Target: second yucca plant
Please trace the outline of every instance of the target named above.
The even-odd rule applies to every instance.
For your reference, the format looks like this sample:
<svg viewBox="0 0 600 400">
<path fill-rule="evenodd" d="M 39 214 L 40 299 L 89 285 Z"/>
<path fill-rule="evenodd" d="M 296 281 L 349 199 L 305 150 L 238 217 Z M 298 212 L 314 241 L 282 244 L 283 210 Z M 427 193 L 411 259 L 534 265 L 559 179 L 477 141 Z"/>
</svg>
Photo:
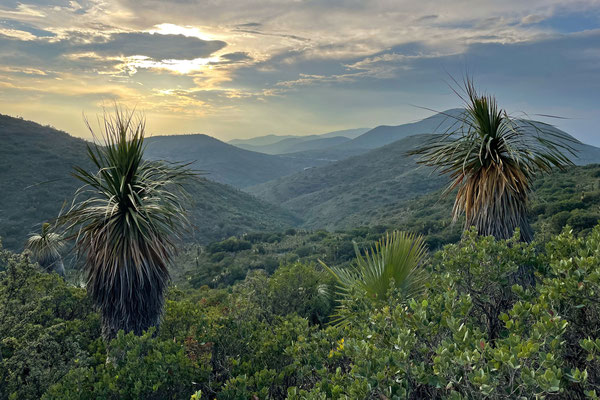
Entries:
<svg viewBox="0 0 600 400">
<path fill-rule="evenodd" d="M 575 153 L 571 145 L 578 141 L 546 124 L 512 118 L 503 110 L 499 108 L 493 96 L 478 93 L 471 80 L 466 79 L 463 93 L 456 92 L 465 101 L 465 109 L 461 116 L 447 116 L 456 120 L 451 129 L 410 154 L 421 156 L 419 162 L 437 168 L 443 174 L 449 174 L 451 181 L 447 191 L 457 190 L 453 211 L 454 220 L 465 214 L 465 229 L 474 226 L 481 235 L 490 235 L 500 239 L 509 239 L 519 227 L 522 241 L 532 240 L 532 233 L 527 217 L 527 207 L 533 180 L 539 173 L 548 172 L 554 167 L 563 168 L 573 163 L 567 155 Z"/>
<path fill-rule="evenodd" d="M 31 252 L 33 257 L 43 269 L 49 272 L 53 271 L 64 277 L 65 273 L 64 265 L 60 254 L 64 247 L 64 241 L 61 235 L 52 231 L 50 223 L 42 223 L 42 228 L 40 233 L 31 234 L 26 243 L 25 248 Z"/>
</svg>

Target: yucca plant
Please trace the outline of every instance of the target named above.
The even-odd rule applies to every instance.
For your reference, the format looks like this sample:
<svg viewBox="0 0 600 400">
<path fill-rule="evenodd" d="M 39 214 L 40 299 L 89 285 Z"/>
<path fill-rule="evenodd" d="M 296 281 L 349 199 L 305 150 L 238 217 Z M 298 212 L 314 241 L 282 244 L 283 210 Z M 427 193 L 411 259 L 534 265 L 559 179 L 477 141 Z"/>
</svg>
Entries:
<svg viewBox="0 0 600 400">
<path fill-rule="evenodd" d="M 114 338 L 119 330 L 132 331 L 138 335 L 152 326 L 159 324 L 164 302 L 164 295 L 169 279 L 168 267 L 174 255 L 175 249 L 174 240 L 187 222 L 181 200 L 185 193 L 181 184 L 192 174 L 185 165 L 148 161 L 143 158 L 144 150 L 145 120 L 131 112 L 116 107 L 113 115 L 105 113 L 101 127 L 103 143 L 88 145 L 88 156 L 97 170 L 88 171 L 80 167 L 75 168 L 74 176 L 86 184 L 77 193 L 70 209 L 57 219 L 72 233 L 79 256 L 84 257 L 88 292 L 101 313 L 103 337 L 107 340 Z"/>
<path fill-rule="evenodd" d="M 64 266 L 61 255 L 61 252 L 64 248 L 65 244 L 62 236 L 56 232 L 52 232 L 51 228 L 51 224 L 46 222 L 42 224 L 42 228 L 40 233 L 35 233 L 30 235 L 25 245 L 25 249 L 30 251 L 33 258 L 43 269 L 49 272 L 54 271 L 63 277 L 65 274 Z"/>
<path fill-rule="evenodd" d="M 573 164 L 568 155 L 574 155 L 572 144 L 577 143 L 575 139 L 548 125 L 538 122 L 512 118 L 504 110 L 499 108 L 493 96 L 478 93 L 471 79 L 465 79 L 464 93 L 456 92 L 465 103 L 465 110 L 460 116 L 448 115 L 455 120 L 450 129 L 409 154 L 420 156 L 419 163 L 434 167 L 444 174 L 449 174 L 451 181 L 446 193 L 458 189 L 452 213 L 455 221 L 464 213 L 466 230 L 473 225 L 481 235 L 491 235 L 499 239 L 509 239 L 519 227 L 522 241 L 532 240 L 532 233 L 527 217 L 527 208 L 533 180 L 540 173 L 548 172 L 555 167 L 562 169 Z"/>
<path fill-rule="evenodd" d="M 382 303 L 388 300 L 388 294 L 393 287 L 400 295 L 402 300 L 418 297 L 424 290 L 427 275 L 423 265 L 427 255 L 426 245 L 422 236 L 400 231 L 385 234 L 370 250 L 367 250 L 363 256 L 355 243 L 354 245 L 356 257 L 354 265 L 348 268 L 334 267 L 329 267 L 321 261 L 324 268 L 330 272 L 337 282 L 337 292 L 341 300 L 336 313 L 333 317 L 333 321 L 337 323 L 345 323 L 347 314 L 346 307 L 349 299 L 357 292 L 375 303 Z"/>
</svg>

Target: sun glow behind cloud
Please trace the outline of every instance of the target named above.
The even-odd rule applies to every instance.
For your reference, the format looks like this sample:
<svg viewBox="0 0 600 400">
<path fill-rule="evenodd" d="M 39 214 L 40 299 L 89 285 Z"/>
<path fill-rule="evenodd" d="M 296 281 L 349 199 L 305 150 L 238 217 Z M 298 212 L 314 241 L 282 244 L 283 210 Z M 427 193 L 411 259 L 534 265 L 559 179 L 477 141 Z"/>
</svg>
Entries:
<svg viewBox="0 0 600 400">
<path fill-rule="evenodd" d="M 134 56 L 122 58 L 123 63 L 122 68 L 131 73 L 136 73 L 138 69 L 150 69 L 163 70 L 179 74 L 184 75 L 206 71 L 210 71 L 213 67 L 210 63 L 219 63 L 220 57 L 199 58 L 188 60 L 167 59 L 158 61 L 153 60 L 149 57 L 138 55 L 139 56 Z"/>
<path fill-rule="evenodd" d="M 202 40 L 217 40 L 223 38 L 201 31 L 198 27 L 188 26 L 180 26 L 175 24 L 167 23 L 161 23 L 163 24 L 158 24 L 152 29 L 147 32 L 152 33 L 156 33 L 165 35 L 169 34 L 174 35 L 182 35 L 188 37 L 195 37 Z"/>
</svg>

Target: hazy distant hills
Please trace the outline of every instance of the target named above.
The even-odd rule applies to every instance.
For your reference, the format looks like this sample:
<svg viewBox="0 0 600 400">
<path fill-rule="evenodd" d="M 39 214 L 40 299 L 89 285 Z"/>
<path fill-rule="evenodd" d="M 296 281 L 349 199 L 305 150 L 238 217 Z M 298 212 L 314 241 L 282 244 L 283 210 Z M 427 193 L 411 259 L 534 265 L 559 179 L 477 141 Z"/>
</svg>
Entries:
<svg viewBox="0 0 600 400">
<path fill-rule="evenodd" d="M 312 151 L 339 145 L 346 142 L 351 141 L 351 139 L 343 136 L 329 137 L 325 138 L 311 135 L 307 137 L 296 137 L 286 138 L 271 144 L 258 146 L 247 144 L 240 144 L 235 146 L 248 150 L 273 155 L 278 155 L 292 153 L 296 153 L 306 151 Z M 315 157 L 306 157 L 312 159 Z"/>
<path fill-rule="evenodd" d="M 442 134 L 456 129 L 460 126 L 459 119 L 464 110 L 460 108 L 446 110 L 416 122 L 394 126 L 381 125 L 369 130 L 350 140 L 342 140 L 328 143 L 324 141 L 313 146 L 307 146 L 315 139 L 311 136 L 305 147 L 301 147 L 298 142 L 291 142 L 297 137 L 281 139 L 277 143 L 273 137 L 269 137 L 272 145 L 256 146 L 255 151 L 273 152 L 278 151 L 292 157 L 303 159 L 312 159 L 322 161 L 336 161 L 359 155 L 410 136 L 421 134 Z M 572 146 L 577 150 L 577 157 L 572 159 L 576 164 L 581 165 L 598 162 L 600 154 L 599 148 L 584 144 L 577 144 Z M 539 123 L 543 130 L 565 133 L 544 123 Z M 276 148 L 276 146 L 282 146 L 287 143 L 286 148 Z"/>
<path fill-rule="evenodd" d="M 450 109 L 413 123 L 409 123 L 396 126 L 390 126 L 382 125 L 370 130 L 350 141 L 338 147 L 340 149 L 361 149 L 368 150 L 378 148 L 413 135 L 426 134 L 445 133 L 449 129 L 457 127 L 457 120 L 464 111 L 463 109 Z"/>
<path fill-rule="evenodd" d="M 91 167 L 87 159 L 85 141 L 71 136 L 66 133 L 28 121 L 0 115 L 0 237 L 4 246 L 16 250 L 21 249 L 28 234 L 39 229 L 41 223 L 56 217 L 65 201 L 70 202 L 76 189 L 81 183 L 71 176 L 73 165 Z M 190 234 L 199 241 L 206 242 L 249 231 L 282 229 L 298 222 L 290 213 L 278 207 L 264 202 L 240 190 L 204 179 L 188 186 L 193 198 L 190 207 L 190 219 L 193 225 Z"/>
<path fill-rule="evenodd" d="M 210 136 L 199 134 L 187 135 L 157 136 L 147 138 L 146 156 L 150 159 L 186 162 L 191 162 L 194 169 L 203 171 L 208 179 L 242 188 L 272 180 L 316 165 L 322 165 L 327 162 L 299 157 L 291 157 L 266 154 L 245 150 L 218 140 Z"/>
<path fill-rule="evenodd" d="M 272 134 L 261 136 L 245 139 L 233 139 L 227 142 L 230 144 L 237 145 L 241 144 L 246 145 L 260 146 L 272 144 L 287 138 L 318 138 L 338 137 L 340 136 L 352 139 L 370 130 L 370 128 L 354 128 L 352 129 L 339 130 L 321 134 L 303 135 L 278 135 Z"/>
<path fill-rule="evenodd" d="M 451 109 L 416 122 L 394 126 L 381 125 L 366 131 L 350 140 L 337 143 L 333 143 L 326 146 L 316 146 L 312 148 L 297 148 L 295 152 L 288 151 L 288 155 L 305 159 L 326 160 L 335 161 L 365 153 L 373 149 L 378 148 L 410 136 L 421 134 L 444 133 L 449 129 L 457 126 L 457 119 L 463 111 L 462 109 Z"/>
<path fill-rule="evenodd" d="M 244 149 L 269 154 L 282 154 L 321 149 L 339 145 L 359 136 L 368 131 L 370 128 L 359 128 L 355 129 L 351 129 L 336 131 L 318 135 L 294 136 L 282 136 L 270 135 L 247 139 L 234 139 L 228 143 Z"/>
<path fill-rule="evenodd" d="M 268 135 L 260 136 L 248 139 L 235 139 L 231 140 L 227 143 L 238 146 L 239 145 L 262 146 L 269 145 L 280 141 L 284 139 L 291 138 L 295 138 L 300 136 L 290 135 L 280 135 L 270 134 Z"/>
</svg>

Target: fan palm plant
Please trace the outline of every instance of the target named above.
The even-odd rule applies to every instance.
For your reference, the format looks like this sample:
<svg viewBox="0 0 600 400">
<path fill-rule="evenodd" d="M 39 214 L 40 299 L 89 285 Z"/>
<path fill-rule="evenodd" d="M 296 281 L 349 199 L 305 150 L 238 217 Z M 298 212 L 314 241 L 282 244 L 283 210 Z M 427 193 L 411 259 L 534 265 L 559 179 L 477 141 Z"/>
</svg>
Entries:
<svg viewBox="0 0 600 400">
<path fill-rule="evenodd" d="M 184 165 L 147 161 L 143 159 L 145 126 L 144 118 L 136 118 L 134 113 L 115 108 L 114 116 L 105 113 L 102 128 L 102 144 L 88 145 L 88 155 L 97 171 L 91 172 L 79 167 L 75 168 L 74 176 L 86 184 L 77 193 L 70 209 L 57 219 L 72 233 L 79 255 L 84 257 L 88 291 L 101 314 L 103 336 L 107 340 L 114 338 L 119 330 L 132 331 L 138 335 L 148 328 L 159 324 L 164 302 L 164 295 L 169 279 L 168 267 L 175 252 L 174 240 L 186 222 L 181 196 L 185 194 L 182 184 L 192 174 Z"/>
<path fill-rule="evenodd" d="M 49 272 L 54 271 L 63 277 L 65 274 L 64 265 L 60 254 L 64 247 L 64 241 L 61 235 L 52 231 L 50 223 L 43 223 L 42 228 L 40 233 L 31 234 L 26 243 L 25 248 L 30 251 L 36 262 L 45 270 Z"/>
<path fill-rule="evenodd" d="M 377 303 L 386 301 L 393 282 L 393 288 L 397 290 L 403 299 L 415 298 L 425 290 L 426 272 L 423 267 L 427 252 L 424 240 L 422 236 L 395 230 L 392 234 L 388 233 L 363 255 L 362 255 L 355 243 L 356 260 L 354 266 L 349 268 L 329 267 L 321 261 L 324 268 L 330 272 L 337 282 L 338 294 L 342 300 L 334 317 L 334 322 L 341 323 L 345 322 L 347 313 L 345 300 L 350 299 L 357 290 L 369 299 Z"/>
<path fill-rule="evenodd" d="M 478 94 L 471 79 L 465 79 L 464 94 L 455 91 L 465 103 L 465 110 L 460 116 L 448 115 L 455 120 L 451 129 L 410 153 L 421 157 L 419 163 L 435 167 L 443 174 L 449 174 L 451 181 L 446 193 L 458 189 L 452 213 L 455 221 L 464 213 L 466 230 L 473 225 L 481 235 L 491 235 L 499 239 L 509 239 L 519 227 L 522 241 L 532 240 L 532 233 L 527 217 L 527 205 L 534 177 L 540 173 L 548 172 L 554 167 L 563 169 L 572 163 L 567 154 L 575 155 L 572 144 L 577 143 L 575 139 L 548 125 L 538 122 L 512 118 L 503 110 L 499 108 L 493 96 Z"/>
</svg>

